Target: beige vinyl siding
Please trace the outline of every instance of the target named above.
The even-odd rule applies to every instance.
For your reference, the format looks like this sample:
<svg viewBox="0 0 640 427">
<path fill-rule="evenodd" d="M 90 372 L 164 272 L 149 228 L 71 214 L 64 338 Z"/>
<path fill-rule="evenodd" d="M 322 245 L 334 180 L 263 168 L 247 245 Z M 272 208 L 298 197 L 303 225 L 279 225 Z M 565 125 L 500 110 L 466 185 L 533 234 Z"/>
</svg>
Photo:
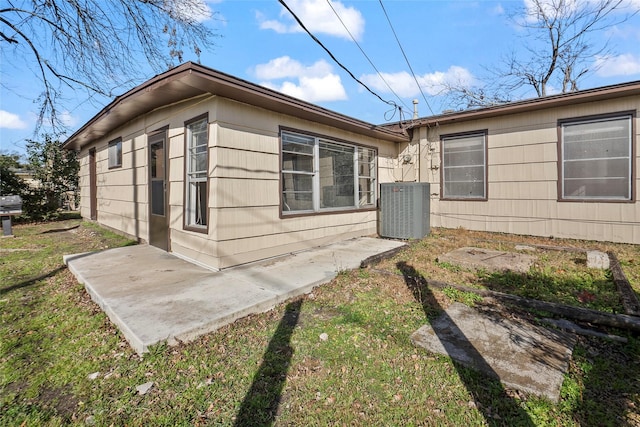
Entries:
<svg viewBox="0 0 640 427">
<path fill-rule="evenodd" d="M 81 157 L 82 211 L 84 217 L 89 217 L 89 194 L 88 149 L 95 146 L 97 151 L 98 201 L 98 223 L 148 242 L 148 201 L 147 134 L 168 125 L 168 189 L 170 236 L 170 252 L 213 268 L 223 268 L 280 255 L 348 238 L 377 233 L 377 214 L 376 210 L 287 218 L 280 218 L 280 126 L 313 133 L 338 140 L 378 149 L 378 183 L 394 181 L 398 150 L 395 144 L 317 124 L 215 96 L 208 96 L 190 100 L 163 108 L 136 119 L 83 149 Z M 184 122 L 204 114 L 208 114 L 209 158 L 208 233 L 184 230 L 185 153 Z M 107 143 L 118 137 L 122 137 L 123 159 L 122 168 L 107 170 Z"/>
<path fill-rule="evenodd" d="M 142 200 L 146 205 L 147 191 L 146 164 L 144 142 L 147 138 L 140 131 L 136 132 L 132 131 L 135 126 L 123 129 L 123 133 L 112 134 L 102 139 L 94 145 L 86 147 L 80 153 L 81 214 L 88 219 L 90 215 L 89 162 L 89 148 L 96 147 L 97 199 L 98 223 L 128 236 L 145 240 L 147 235 L 147 214 L 146 209 L 140 209 L 139 205 Z M 122 167 L 109 169 L 108 164 L 108 149 L 109 141 L 122 136 Z"/>
<path fill-rule="evenodd" d="M 96 147 L 97 197 L 98 223 L 144 242 L 148 241 L 148 166 L 147 134 L 168 125 L 169 168 L 168 191 L 170 208 L 182 205 L 183 135 L 183 120 L 190 115 L 193 108 L 203 102 L 201 97 L 170 106 L 142 117 L 136 118 L 97 141 L 84 147 L 80 153 L 81 205 L 81 213 L 84 218 L 90 217 L 89 177 L 89 149 Z M 108 142 L 118 137 L 122 138 L 122 168 L 108 170 Z M 183 218 L 177 215 L 172 212 L 170 219 L 172 225 Z"/>
<path fill-rule="evenodd" d="M 79 187 L 80 202 L 78 208 L 82 217 L 85 218 L 90 218 L 90 191 L 89 168 L 89 151 L 85 149 L 78 154 L 78 161 L 80 166 L 79 171 L 79 179 L 78 183 Z"/>
<path fill-rule="evenodd" d="M 308 220 L 285 225 L 285 229 L 276 233 L 272 232 L 267 234 L 244 238 L 234 238 L 219 242 L 219 261 L 222 267 L 235 265 L 306 249 L 346 239 L 375 233 L 376 211 L 332 215 L 322 215 L 315 217 L 317 221 Z M 340 269 L 339 260 L 336 260 L 336 268 Z M 366 228 L 373 226 L 373 230 Z"/>
<path fill-rule="evenodd" d="M 423 155 L 420 165 L 421 181 L 431 182 L 431 226 L 462 227 L 470 229 L 533 235 L 634 243 L 640 243 L 640 209 L 636 203 L 598 202 L 558 202 L 558 133 L 557 128 L 559 120 L 627 111 L 640 109 L 640 100 L 636 96 L 621 99 L 579 104 L 561 108 L 552 108 L 541 111 L 442 125 L 431 129 L 422 128 L 414 133 L 414 143 L 419 141 Z M 479 202 L 441 200 L 439 195 L 440 187 L 440 135 L 473 131 L 488 129 L 487 141 L 488 147 L 488 200 Z M 637 199 L 639 162 L 638 138 L 636 134 L 634 163 L 635 195 Z M 638 132 L 637 118 L 634 131 Z"/>
<path fill-rule="evenodd" d="M 288 218 L 280 218 L 280 127 L 314 133 L 354 144 L 377 147 L 380 167 L 379 181 L 389 181 L 391 168 L 390 159 L 396 157 L 396 148 L 393 143 L 382 142 L 322 125 L 275 113 L 259 108 L 220 98 L 213 120 L 213 146 L 210 162 L 216 166 L 211 172 L 211 199 L 210 204 L 214 226 L 210 230 L 210 238 L 217 242 L 218 268 L 222 268 L 288 253 L 347 238 L 377 233 L 376 211 L 337 213 Z"/>
</svg>

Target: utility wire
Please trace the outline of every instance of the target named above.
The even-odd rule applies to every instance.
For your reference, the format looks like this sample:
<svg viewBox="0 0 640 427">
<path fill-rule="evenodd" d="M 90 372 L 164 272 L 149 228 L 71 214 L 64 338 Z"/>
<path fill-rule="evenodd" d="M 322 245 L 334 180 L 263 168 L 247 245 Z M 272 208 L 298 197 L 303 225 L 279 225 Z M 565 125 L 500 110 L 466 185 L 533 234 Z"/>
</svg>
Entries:
<svg viewBox="0 0 640 427">
<path fill-rule="evenodd" d="M 401 51 L 410 70 L 413 77 L 428 108 L 432 115 L 435 115 L 424 93 L 420 84 L 419 83 L 411 65 L 398 37 L 385 8 L 383 4 L 382 0 L 379 0 L 379 2 L 385 15 L 388 22 L 396 40 Z"/>
<path fill-rule="evenodd" d="M 307 34 L 321 47 L 322 47 L 335 63 L 340 66 L 343 70 L 349 74 L 349 76 L 381 101 L 386 104 L 394 107 L 394 111 L 399 108 L 401 115 L 402 113 L 402 107 L 398 106 L 395 102 L 391 101 L 385 100 L 379 95 L 371 89 L 364 83 L 357 78 L 348 68 L 341 63 L 325 45 L 307 29 L 300 19 L 289 7 L 284 0 L 278 0 L 281 5 L 293 16 L 296 21 Z"/>
<path fill-rule="evenodd" d="M 388 88 L 408 110 L 412 110 L 411 109 L 402 98 L 398 95 L 384 78 L 381 73 L 377 68 L 358 42 L 352 34 L 339 15 L 333 6 L 331 0 L 327 0 L 328 5 L 329 5 L 336 16 L 353 41 L 370 64 L 376 72 L 380 78 L 385 84 Z"/>
</svg>

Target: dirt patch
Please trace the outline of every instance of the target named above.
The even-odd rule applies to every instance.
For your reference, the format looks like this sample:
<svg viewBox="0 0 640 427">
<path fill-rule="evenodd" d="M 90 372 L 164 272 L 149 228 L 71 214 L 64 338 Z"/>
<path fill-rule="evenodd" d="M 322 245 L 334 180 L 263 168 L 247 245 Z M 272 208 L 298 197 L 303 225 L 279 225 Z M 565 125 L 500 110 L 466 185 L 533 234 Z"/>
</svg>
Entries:
<svg viewBox="0 0 640 427">
<path fill-rule="evenodd" d="M 43 387 L 40 392 L 37 402 L 40 406 L 53 409 L 56 413 L 58 415 L 66 420 L 71 420 L 78 406 L 78 401 L 69 385 L 66 385 L 62 387 Z"/>
<path fill-rule="evenodd" d="M 304 327 L 314 323 L 321 322 L 325 322 L 330 320 L 336 317 L 340 316 L 340 312 L 334 308 L 326 307 L 317 308 L 310 312 L 301 312 L 298 321 L 298 327 Z"/>
<path fill-rule="evenodd" d="M 521 273 L 527 273 L 536 260 L 535 256 L 519 253 L 499 251 L 484 248 L 470 247 L 463 247 L 449 252 L 437 258 L 439 262 L 445 262 L 465 268 L 483 270 L 494 272 L 499 271 L 511 271 Z"/>
</svg>

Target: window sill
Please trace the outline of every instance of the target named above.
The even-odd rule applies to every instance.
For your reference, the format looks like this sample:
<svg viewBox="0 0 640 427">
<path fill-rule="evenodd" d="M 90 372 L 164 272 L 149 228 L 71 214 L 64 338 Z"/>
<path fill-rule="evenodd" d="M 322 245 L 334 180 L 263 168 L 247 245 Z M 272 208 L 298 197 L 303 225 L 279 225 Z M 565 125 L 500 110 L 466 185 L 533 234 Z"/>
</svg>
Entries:
<svg viewBox="0 0 640 427">
<path fill-rule="evenodd" d="M 632 199 L 593 199 L 571 198 L 560 198 L 557 202 L 580 203 L 611 203 L 632 204 L 636 201 Z"/>
<path fill-rule="evenodd" d="M 184 231 L 196 232 L 202 234 L 208 234 L 208 226 L 199 226 L 189 225 L 185 225 L 183 228 Z"/>
<path fill-rule="evenodd" d="M 361 208 L 350 208 L 338 210 L 331 210 L 309 211 L 281 211 L 280 215 L 280 219 L 292 218 L 312 216 L 330 215 L 339 214 L 352 213 L 365 212 L 376 211 L 377 207 L 373 205 L 369 207 Z"/>
<path fill-rule="evenodd" d="M 484 202 L 488 201 L 488 198 L 484 197 L 470 198 L 465 198 L 445 197 L 441 197 L 440 200 L 443 201 L 458 201 L 479 202 Z"/>
</svg>

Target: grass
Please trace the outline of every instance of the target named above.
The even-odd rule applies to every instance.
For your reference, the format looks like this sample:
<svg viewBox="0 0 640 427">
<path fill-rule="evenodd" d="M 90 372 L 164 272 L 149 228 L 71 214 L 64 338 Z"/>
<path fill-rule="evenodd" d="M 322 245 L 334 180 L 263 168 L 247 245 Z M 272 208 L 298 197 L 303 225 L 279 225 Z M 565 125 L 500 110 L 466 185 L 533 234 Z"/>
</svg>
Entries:
<svg viewBox="0 0 640 427">
<path fill-rule="evenodd" d="M 541 251 L 528 277 L 471 271 L 437 263 L 438 256 L 456 247 L 471 246 L 508 250 L 523 242 L 591 247 L 615 251 L 636 291 L 640 289 L 638 246 L 549 240 L 518 236 L 435 229 L 430 236 L 369 270 L 341 271 L 332 283 L 319 287 L 310 295 L 285 303 L 266 313 L 250 316 L 192 342 L 172 347 L 158 345 L 142 358 L 137 355 L 61 263 L 61 254 L 132 244 L 121 237 L 76 219 L 44 224 L 14 226 L 15 238 L 0 239 L 0 425 L 48 426 L 69 425 L 127 426 L 150 425 L 452 425 L 534 425 L 539 426 L 640 425 L 640 341 L 631 335 L 627 344 L 580 337 L 557 404 L 510 390 L 504 390 L 498 382 L 412 345 L 408 336 L 454 300 L 472 305 L 480 302 L 474 295 L 450 288 L 419 297 L 401 275 L 409 270 L 430 279 L 488 288 L 616 312 L 621 309 L 612 294 L 606 273 L 587 269 L 578 254 Z M 136 386 L 150 381 L 154 384 L 146 395 L 138 395 Z"/>
</svg>

